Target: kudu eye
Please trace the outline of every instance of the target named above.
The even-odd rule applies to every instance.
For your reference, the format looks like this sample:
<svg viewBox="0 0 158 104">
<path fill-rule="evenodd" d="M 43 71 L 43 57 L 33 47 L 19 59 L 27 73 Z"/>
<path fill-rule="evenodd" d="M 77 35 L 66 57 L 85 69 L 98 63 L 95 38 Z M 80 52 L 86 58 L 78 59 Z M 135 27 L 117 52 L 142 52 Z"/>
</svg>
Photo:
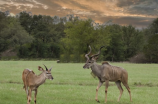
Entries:
<svg viewBox="0 0 158 104">
<path fill-rule="evenodd" d="M 46 72 L 46 74 L 50 74 L 52 73 Z"/>
</svg>

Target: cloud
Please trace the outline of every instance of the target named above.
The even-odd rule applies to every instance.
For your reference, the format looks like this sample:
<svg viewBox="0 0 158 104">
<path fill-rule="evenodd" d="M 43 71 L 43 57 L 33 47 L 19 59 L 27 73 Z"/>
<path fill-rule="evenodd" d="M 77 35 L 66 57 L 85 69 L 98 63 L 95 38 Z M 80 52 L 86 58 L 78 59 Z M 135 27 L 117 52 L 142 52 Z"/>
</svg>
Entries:
<svg viewBox="0 0 158 104">
<path fill-rule="evenodd" d="M 158 6 L 158 1 L 156 0 L 120 0 L 117 4 L 118 7 L 125 8 L 123 9 L 127 12 L 125 13 L 140 15 L 149 16 L 154 18 L 158 16 L 158 8 L 157 4 Z"/>
<path fill-rule="evenodd" d="M 36 1 L 37 0 L 2 0 L 0 3 L 0 8 L 12 9 L 10 8 L 15 7 L 17 8 L 15 9 L 20 9 L 21 11 L 21 8 L 29 9 L 38 8 L 48 9 L 49 7 L 46 5 Z"/>
<path fill-rule="evenodd" d="M 39 14 L 55 16 L 55 15 L 60 16 L 65 16 L 68 14 L 74 14 L 80 17 L 86 17 L 91 18 L 96 21 L 101 23 L 105 22 L 109 20 L 113 20 L 114 23 L 117 23 L 122 25 L 126 25 L 131 24 L 135 26 L 144 27 L 148 25 L 152 20 L 158 17 L 158 0 L 1 0 L 0 3 L 0 10 L 9 10 L 14 13 L 17 13 L 25 10 L 26 11 L 30 11 L 34 14 Z"/>
<path fill-rule="evenodd" d="M 149 2 L 148 1 L 144 2 L 133 2 L 136 1 L 141 1 L 139 0 L 133 0 L 129 1 L 121 0 L 90 0 L 92 1 L 84 0 L 79 0 L 81 1 L 75 0 L 70 0 L 68 1 L 62 0 L 58 1 L 53 1 L 57 4 L 62 8 L 68 12 L 72 12 L 78 14 L 84 14 L 89 13 L 86 15 L 91 15 L 104 16 L 102 17 L 109 16 L 120 16 L 124 17 L 128 16 L 135 17 L 146 17 L 146 16 L 154 18 L 158 15 L 153 15 L 158 11 L 157 7 L 158 8 L 154 2 L 151 3 L 153 4 L 148 5 Z M 149 6 L 147 8 L 146 4 L 147 5 Z"/>
</svg>

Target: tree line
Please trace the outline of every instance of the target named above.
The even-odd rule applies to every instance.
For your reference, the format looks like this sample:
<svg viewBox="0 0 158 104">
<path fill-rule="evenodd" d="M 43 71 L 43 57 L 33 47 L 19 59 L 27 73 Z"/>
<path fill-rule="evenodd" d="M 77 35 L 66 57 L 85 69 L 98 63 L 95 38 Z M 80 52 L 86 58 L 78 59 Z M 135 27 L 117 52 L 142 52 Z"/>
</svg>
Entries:
<svg viewBox="0 0 158 104">
<path fill-rule="evenodd" d="M 16 58 L 25 58 L 29 59 L 40 58 L 54 59 L 58 59 L 62 62 L 84 62 L 85 58 L 84 56 L 89 50 L 88 46 L 91 45 L 92 49 L 92 53 L 96 53 L 101 46 L 106 46 L 102 50 L 102 54 L 100 55 L 99 60 L 118 61 L 128 61 L 130 60 L 136 62 L 152 62 L 157 63 L 158 61 L 158 18 L 153 21 L 146 29 L 139 30 L 131 25 L 126 26 L 122 26 L 117 24 L 106 25 L 98 25 L 96 28 L 94 21 L 91 19 L 86 19 L 82 20 L 77 17 L 68 17 L 66 23 L 63 18 L 58 18 L 61 20 L 57 23 L 55 23 L 55 19 L 50 16 L 42 15 L 33 15 L 27 12 L 20 12 L 18 16 L 14 17 L 8 16 L 3 12 L 0 12 L 0 53 L 4 52 L 7 50 L 11 50 L 17 53 Z M 3 58 L 1 55 L 1 59 Z"/>
</svg>

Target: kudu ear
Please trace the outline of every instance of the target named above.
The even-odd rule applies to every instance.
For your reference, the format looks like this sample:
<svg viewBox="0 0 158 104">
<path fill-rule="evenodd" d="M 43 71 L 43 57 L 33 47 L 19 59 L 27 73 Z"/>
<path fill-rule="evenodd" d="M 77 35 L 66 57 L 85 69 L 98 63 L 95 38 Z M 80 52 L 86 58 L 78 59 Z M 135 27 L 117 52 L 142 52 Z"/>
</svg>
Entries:
<svg viewBox="0 0 158 104">
<path fill-rule="evenodd" d="M 38 70 L 40 71 L 44 71 L 44 69 L 40 66 L 38 66 Z"/>
<path fill-rule="evenodd" d="M 98 58 L 98 57 L 99 56 L 95 57 L 95 60 L 99 59 Z"/>
<path fill-rule="evenodd" d="M 49 70 L 50 72 L 52 70 L 52 66 Z"/>
<path fill-rule="evenodd" d="M 98 58 L 99 57 L 92 57 L 91 60 L 96 61 Z"/>
</svg>

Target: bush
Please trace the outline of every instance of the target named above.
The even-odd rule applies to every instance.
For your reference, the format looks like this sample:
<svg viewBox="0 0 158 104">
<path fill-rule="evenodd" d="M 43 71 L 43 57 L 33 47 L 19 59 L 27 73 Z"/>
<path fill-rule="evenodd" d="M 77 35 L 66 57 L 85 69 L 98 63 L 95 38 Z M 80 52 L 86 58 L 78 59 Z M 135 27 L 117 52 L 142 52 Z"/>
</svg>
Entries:
<svg viewBox="0 0 158 104">
<path fill-rule="evenodd" d="M 1 56 L 1 60 L 19 60 L 19 57 L 17 56 Z"/>
<path fill-rule="evenodd" d="M 86 55 L 82 54 L 80 56 L 80 62 L 85 62 L 86 61 L 85 56 Z"/>
<path fill-rule="evenodd" d="M 64 62 L 63 63 L 67 62 L 71 62 L 75 63 L 80 62 L 85 62 L 86 60 L 84 56 L 84 54 L 79 55 L 75 54 L 67 55 L 69 54 L 61 54 L 60 57 L 60 62 Z"/>
<path fill-rule="evenodd" d="M 65 63 L 70 62 L 70 56 L 67 54 L 61 54 L 60 57 L 60 62 L 67 62 Z"/>
<path fill-rule="evenodd" d="M 134 56 L 129 59 L 129 62 L 136 63 L 147 63 L 148 62 L 144 54 L 142 53 L 140 53 Z"/>
<path fill-rule="evenodd" d="M 76 59 L 75 58 L 74 54 L 71 54 L 70 57 L 70 62 L 75 62 Z"/>
</svg>

